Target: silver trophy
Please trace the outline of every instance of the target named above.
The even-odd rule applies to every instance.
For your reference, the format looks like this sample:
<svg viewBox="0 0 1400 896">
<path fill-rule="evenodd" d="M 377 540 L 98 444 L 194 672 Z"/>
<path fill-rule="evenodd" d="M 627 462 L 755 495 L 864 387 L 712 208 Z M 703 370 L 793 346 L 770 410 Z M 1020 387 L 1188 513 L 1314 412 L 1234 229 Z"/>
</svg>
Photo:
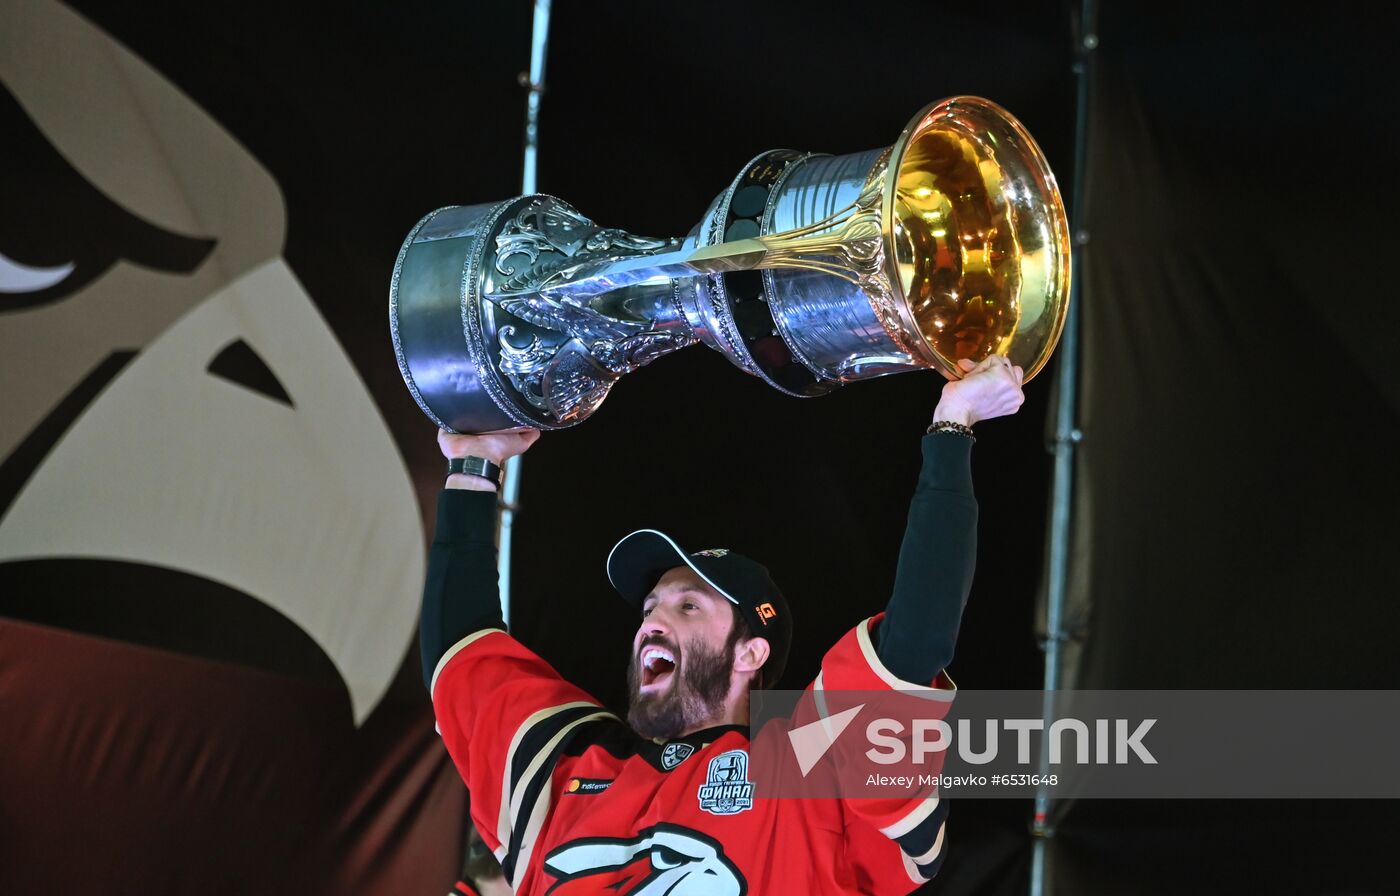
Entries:
<svg viewBox="0 0 1400 896">
<path fill-rule="evenodd" d="M 958 360 L 1003 354 L 1033 377 L 1054 350 L 1067 308 L 1070 254 L 1066 215 L 1053 175 L 1033 138 L 1003 108 L 977 97 L 955 97 L 931 105 L 917 115 L 890 148 L 838 156 L 775 149 L 749 162 L 685 239 L 650 239 L 599 226 L 558 198 L 532 194 L 493 204 L 445 207 L 427 215 L 411 230 L 398 255 L 390 289 L 390 328 L 400 370 L 415 400 L 436 425 L 457 433 L 479 433 L 521 427 L 559 430 L 591 416 L 621 376 L 668 353 L 700 341 L 785 394 L 812 398 L 852 381 L 929 367 L 959 378 Z"/>
</svg>

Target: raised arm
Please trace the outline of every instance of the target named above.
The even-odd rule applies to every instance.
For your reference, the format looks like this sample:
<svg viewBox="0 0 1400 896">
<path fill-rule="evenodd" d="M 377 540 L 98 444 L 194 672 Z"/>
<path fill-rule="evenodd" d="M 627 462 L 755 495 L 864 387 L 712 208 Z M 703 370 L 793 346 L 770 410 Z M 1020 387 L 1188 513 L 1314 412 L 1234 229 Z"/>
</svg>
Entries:
<svg viewBox="0 0 1400 896">
<path fill-rule="evenodd" d="M 600 722 L 620 723 L 585 692 L 563 680 L 549 664 L 502 630 L 494 539 L 496 490 L 487 479 L 454 473 L 439 499 L 437 527 L 430 553 L 420 629 L 425 680 L 429 685 L 438 732 L 471 796 L 472 819 L 483 840 L 500 862 L 508 882 L 518 883 L 517 870 L 526 868 L 543 820 L 536 809 L 551 783 L 554 765 L 551 749 L 578 727 Z M 499 464 L 528 448 L 539 435 L 533 430 L 481 436 L 439 435 L 439 444 L 447 458 L 475 455 Z"/>
<path fill-rule="evenodd" d="M 951 428 L 926 434 L 922 442 L 923 464 L 910 510 L 899 557 L 894 590 L 876 636 L 876 652 L 889 671 L 906 682 L 930 683 L 951 661 L 964 607 L 971 587 L 975 565 L 978 506 L 973 493 L 970 462 L 973 439 Z M 932 420 L 970 426 L 979 421 L 1015 413 L 1024 401 L 1021 385 L 1024 371 L 995 355 L 974 366 L 971 362 L 961 362 L 966 376 L 945 385 Z"/>
<path fill-rule="evenodd" d="M 504 628 L 497 577 L 495 534 L 496 486 L 483 477 L 459 473 L 449 476 L 438 500 L 436 528 L 429 553 L 420 624 L 420 644 L 424 681 L 429 686 L 439 661 L 452 646 L 471 633 L 488 628 Z M 441 431 L 438 436 L 438 445 L 447 459 L 475 455 L 502 466 L 507 458 L 523 453 L 539 436 L 537 429 L 485 435 L 456 435 Z"/>
</svg>

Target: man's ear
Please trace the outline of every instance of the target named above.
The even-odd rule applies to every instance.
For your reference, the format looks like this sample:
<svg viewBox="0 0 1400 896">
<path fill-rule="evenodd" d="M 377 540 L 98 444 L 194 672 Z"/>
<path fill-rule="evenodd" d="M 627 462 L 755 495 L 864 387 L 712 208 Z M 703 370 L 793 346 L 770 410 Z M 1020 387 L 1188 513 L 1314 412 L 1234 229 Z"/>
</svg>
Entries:
<svg viewBox="0 0 1400 896">
<path fill-rule="evenodd" d="M 755 672 L 761 668 L 772 653 L 768 640 L 761 637 L 752 637 L 741 640 L 736 650 L 733 667 L 735 671 L 743 673 L 748 672 Z"/>
</svg>

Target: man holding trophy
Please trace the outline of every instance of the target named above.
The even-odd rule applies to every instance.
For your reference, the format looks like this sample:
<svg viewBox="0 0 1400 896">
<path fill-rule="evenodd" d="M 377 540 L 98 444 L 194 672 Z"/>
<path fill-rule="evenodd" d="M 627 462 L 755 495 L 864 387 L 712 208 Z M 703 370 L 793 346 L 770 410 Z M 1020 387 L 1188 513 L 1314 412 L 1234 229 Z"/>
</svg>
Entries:
<svg viewBox="0 0 1400 896">
<path fill-rule="evenodd" d="M 642 614 L 629 665 L 629 715 L 625 725 L 505 633 L 501 619 L 494 550 L 495 483 L 482 476 L 454 473 L 441 496 L 424 600 L 422 652 L 441 734 L 472 793 L 473 818 L 519 893 L 906 893 L 934 875 L 943 860 L 947 803 L 919 795 L 868 818 L 869 801 L 750 800 L 750 807 L 716 815 L 695 796 L 707 779 L 712 761 L 748 748 L 748 691 L 757 682 L 772 686 L 781 673 L 792 631 L 788 603 L 759 565 L 723 548 L 687 554 L 662 534 L 646 529 L 623 538 L 608 559 L 608 572 L 619 593 Z M 947 672 L 975 561 L 976 508 L 970 472 L 971 424 L 1019 409 L 1022 371 L 994 355 L 945 386 L 923 445 L 924 460 L 901 551 L 895 589 L 886 613 L 864 621 L 829 652 L 821 667 L 827 688 L 953 689 Z M 485 435 L 440 434 L 439 443 L 448 459 L 480 456 L 498 464 L 530 447 L 540 433 L 529 430 Z M 569 800 L 588 787 L 597 793 Z"/>
<path fill-rule="evenodd" d="M 725 547 L 688 552 L 663 533 L 643 528 L 620 540 L 606 561 L 610 582 L 640 616 L 629 664 L 629 710 L 625 724 L 505 632 L 496 585 L 495 494 L 504 461 L 527 450 L 543 431 L 586 420 L 621 376 L 670 351 L 701 341 L 786 394 L 811 398 L 856 380 L 916 369 L 938 369 L 947 379 L 928 431 L 888 611 L 859 624 L 827 652 L 807 694 L 914 691 L 946 713 L 955 688 L 947 674 L 975 559 L 976 508 L 970 473 L 973 423 L 1016 412 L 1023 386 L 1047 361 L 1063 324 L 1069 277 L 1068 228 L 1054 179 L 1029 134 L 1005 111 L 983 99 L 959 97 L 927 106 L 888 149 L 834 157 L 777 150 L 750 161 L 686 239 L 652 240 L 596 225 L 558 198 L 528 195 L 492 205 L 443 208 L 420 221 L 401 248 L 391 288 L 391 330 L 401 373 L 422 410 L 440 427 L 439 444 L 449 461 L 424 593 L 421 648 L 439 731 L 472 796 L 472 818 L 516 893 L 574 894 L 906 893 L 934 875 L 944 858 L 946 805 L 934 794 L 858 799 L 766 799 L 749 778 L 749 691 L 780 679 L 792 638 L 792 610 L 763 566 Z"/>
</svg>

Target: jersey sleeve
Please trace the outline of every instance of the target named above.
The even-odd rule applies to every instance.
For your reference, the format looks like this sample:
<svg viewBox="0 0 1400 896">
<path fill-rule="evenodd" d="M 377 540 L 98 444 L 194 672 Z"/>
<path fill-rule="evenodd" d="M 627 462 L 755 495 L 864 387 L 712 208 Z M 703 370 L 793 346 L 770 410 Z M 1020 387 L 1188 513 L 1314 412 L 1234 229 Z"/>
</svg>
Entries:
<svg viewBox="0 0 1400 896">
<path fill-rule="evenodd" d="M 454 763 L 471 794 L 471 815 L 480 835 L 499 860 L 508 882 L 515 883 L 516 869 L 525 870 L 550 808 L 549 786 L 557 756 L 569 735 L 582 725 L 599 720 L 617 720 L 584 691 L 564 681 L 549 664 L 500 629 L 482 629 L 458 641 L 439 661 L 430 685 L 438 730 Z"/>
<path fill-rule="evenodd" d="M 881 621 L 878 615 L 859 624 L 827 652 L 811 689 L 818 713 L 826 717 L 855 705 L 875 701 L 885 715 L 930 720 L 944 718 L 950 709 L 957 689 L 945 669 L 929 682 L 910 682 L 899 679 L 883 665 L 872 641 L 871 630 Z M 872 831 L 899 846 L 903 868 L 871 867 L 862 870 L 874 880 L 885 879 L 878 892 L 907 891 L 933 877 L 943 862 L 948 804 L 940 799 L 935 786 L 902 790 L 888 797 L 843 797 L 842 802 L 853 842 L 870 837 Z M 863 747 L 850 750 L 833 749 L 832 758 L 844 780 L 863 781 L 872 768 Z M 916 767 L 911 761 L 892 771 L 935 776 L 942 771 L 943 755 L 940 751 Z M 903 735 L 909 738 L 913 725 L 905 725 Z M 888 705 L 880 696 L 888 693 Z"/>
<path fill-rule="evenodd" d="M 471 633 L 488 628 L 504 629 L 498 580 L 498 564 L 495 544 L 497 499 L 495 493 L 445 488 L 438 494 L 437 521 L 429 551 L 420 617 L 420 646 L 424 685 L 428 686 L 441 659 L 453 645 Z"/>
</svg>

